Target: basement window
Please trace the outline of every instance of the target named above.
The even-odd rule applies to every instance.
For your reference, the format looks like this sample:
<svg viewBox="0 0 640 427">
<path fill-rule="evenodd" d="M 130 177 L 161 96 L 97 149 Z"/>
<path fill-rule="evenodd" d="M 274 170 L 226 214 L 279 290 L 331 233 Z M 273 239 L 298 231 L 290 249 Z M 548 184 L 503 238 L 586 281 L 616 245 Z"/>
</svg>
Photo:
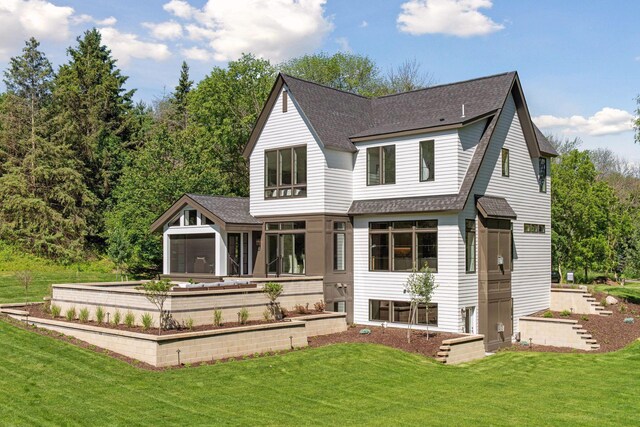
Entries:
<svg viewBox="0 0 640 427">
<path fill-rule="evenodd" d="M 406 301 L 399 301 L 377 300 L 373 299 L 369 301 L 369 320 L 374 321 L 380 321 L 394 323 L 408 323 L 409 317 L 410 302 Z M 438 303 L 429 303 L 429 309 L 427 314 L 427 305 L 423 303 L 418 304 L 417 320 L 417 324 L 422 325 L 426 325 L 437 326 L 438 320 Z"/>
</svg>

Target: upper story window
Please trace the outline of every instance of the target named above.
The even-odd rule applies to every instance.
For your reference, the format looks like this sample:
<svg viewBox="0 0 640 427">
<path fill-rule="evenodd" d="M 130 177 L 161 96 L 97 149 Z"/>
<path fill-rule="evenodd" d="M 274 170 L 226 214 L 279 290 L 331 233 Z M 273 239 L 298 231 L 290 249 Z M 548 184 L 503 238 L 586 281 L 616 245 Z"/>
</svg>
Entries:
<svg viewBox="0 0 640 427">
<path fill-rule="evenodd" d="M 543 224 L 529 224 L 525 223 L 524 226 L 524 233 L 531 234 L 545 234 L 546 232 L 546 226 Z"/>
<path fill-rule="evenodd" d="M 426 266 L 437 272 L 437 220 L 420 220 L 414 221 L 369 222 L 370 248 L 370 271 L 406 271 L 419 270 Z"/>
<path fill-rule="evenodd" d="M 543 157 L 539 157 L 539 172 L 538 176 L 539 182 L 539 191 L 545 193 L 546 193 L 547 189 L 547 159 Z"/>
<path fill-rule="evenodd" d="M 502 164 L 502 176 L 507 177 L 509 177 L 510 172 L 509 171 L 510 164 L 509 163 L 509 150 L 504 148 L 501 150 Z"/>
<path fill-rule="evenodd" d="M 195 210 L 185 210 L 184 215 L 184 225 L 187 226 L 193 226 L 197 225 L 197 211 Z"/>
<path fill-rule="evenodd" d="M 288 111 L 288 95 L 286 91 L 283 91 L 282 94 L 282 112 L 285 113 Z"/>
<path fill-rule="evenodd" d="M 307 146 L 298 146 L 279 149 L 275 150 L 265 151 L 265 199 L 270 198 L 306 197 L 307 193 Z"/>
<path fill-rule="evenodd" d="M 337 221 L 333 223 L 333 247 L 334 251 L 333 256 L 333 267 L 334 271 L 346 271 L 346 222 Z"/>
<path fill-rule="evenodd" d="M 168 226 L 171 227 L 179 227 L 180 225 L 180 216 L 175 217 L 173 220 L 169 222 Z"/>
<path fill-rule="evenodd" d="M 433 139 L 428 141 L 420 141 L 420 181 L 433 181 L 435 177 L 435 168 L 434 170 L 435 162 L 435 156 L 434 143 Z"/>
<path fill-rule="evenodd" d="M 207 217 L 203 214 L 201 214 L 201 224 L 206 225 L 215 225 L 215 222 Z"/>
<path fill-rule="evenodd" d="M 469 273 L 471 272 L 475 272 L 476 268 L 476 225 L 475 220 L 471 219 L 466 219 L 465 222 L 465 271 Z"/>
<path fill-rule="evenodd" d="M 395 145 L 386 145 L 388 146 L 373 147 L 367 148 L 367 185 L 395 184 Z"/>
</svg>

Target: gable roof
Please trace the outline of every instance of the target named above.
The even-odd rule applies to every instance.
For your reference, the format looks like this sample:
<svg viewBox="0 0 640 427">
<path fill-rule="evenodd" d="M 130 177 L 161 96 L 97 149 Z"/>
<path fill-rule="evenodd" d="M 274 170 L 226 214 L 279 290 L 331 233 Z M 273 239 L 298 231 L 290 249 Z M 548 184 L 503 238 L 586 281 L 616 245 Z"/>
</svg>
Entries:
<svg viewBox="0 0 640 427">
<path fill-rule="evenodd" d="M 434 86 L 418 90 L 374 98 L 369 98 L 336 89 L 280 73 L 245 147 L 244 155 L 248 158 L 282 89 L 286 88 L 292 101 L 299 106 L 303 117 L 323 146 L 331 149 L 350 152 L 358 151 L 355 145 L 358 141 L 377 138 L 404 132 L 426 131 L 442 127 L 454 128 L 463 126 L 480 118 L 489 116 L 502 107 L 510 90 L 516 85 L 518 89 L 519 112 L 524 116 L 522 125 L 526 138 L 537 145 L 529 147 L 533 157 L 541 153 L 548 155 L 556 155 L 555 150 L 531 122 L 516 71 L 458 82 Z"/>
<path fill-rule="evenodd" d="M 207 217 L 225 229 L 230 225 L 241 225 L 258 226 L 263 223 L 249 214 L 249 198 L 218 196 L 191 194 L 185 194 L 179 199 L 157 219 L 150 227 L 152 232 L 158 231 L 187 205 L 192 207 L 198 210 Z"/>
<path fill-rule="evenodd" d="M 545 136 L 534 123 L 534 129 L 537 141 L 540 148 L 540 152 L 548 156 L 555 157 L 559 155 L 553 146 Z"/>
</svg>

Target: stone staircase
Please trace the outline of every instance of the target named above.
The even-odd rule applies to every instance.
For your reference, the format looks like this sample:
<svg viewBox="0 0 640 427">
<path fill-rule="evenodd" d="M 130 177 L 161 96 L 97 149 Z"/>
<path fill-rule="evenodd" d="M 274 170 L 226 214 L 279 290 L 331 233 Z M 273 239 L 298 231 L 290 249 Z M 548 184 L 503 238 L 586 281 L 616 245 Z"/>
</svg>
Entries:
<svg viewBox="0 0 640 427">
<path fill-rule="evenodd" d="M 587 330 L 583 329 L 583 325 L 577 324 L 572 326 L 573 329 L 578 336 L 583 340 L 587 347 L 591 350 L 596 350 L 600 348 L 600 346 L 597 342 Z"/>
<path fill-rule="evenodd" d="M 597 314 L 603 316 L 610 316 L 613 314 L 611 310 L 606 310 L 604 306 L 603 306 L 593 297 L 591 293 L 585 292 L 582 296 L 590 307 L 590 314 Z"/>
</svg>

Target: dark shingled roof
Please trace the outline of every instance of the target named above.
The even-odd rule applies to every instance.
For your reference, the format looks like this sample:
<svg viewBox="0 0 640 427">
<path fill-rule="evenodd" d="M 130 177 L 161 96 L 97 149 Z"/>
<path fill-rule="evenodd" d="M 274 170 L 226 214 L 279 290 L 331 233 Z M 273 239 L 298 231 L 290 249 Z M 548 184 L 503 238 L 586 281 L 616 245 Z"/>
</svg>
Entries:
<svg viewBox="0 0 640 427">
<path fill-rule="evenodd" d="M 249 214 L 249 198 L 234 197 L 214 196 L 191 194 L 186 195 L 194 200 L 213 214 L 228 224 L 261 224 L 261 221 Z"/>
<path fill-rule="evenodd" d="M 514 219 L 518 217 L 505 198 L 500 197 L 488 196 L 478 196 L 476 199 L 476 204 L 480 212 L 487 218 L 507 218 Z"/>
<path fill-rule="evenodd" d="M 459 204 L 460 198 L 458 194 L 450 195 L 427 196 L 419 197 L 397 198 L 366 200 L 354 200 L 348 212 L 349 215 L 401 213 L 430 212 L 441 212 L 459 209 Z"/>
<path fill-rule="evenodd" d="M 539 148 L 542 153 L 547 155 L 554 156 L 558 156 L 559 154 L 548 140 L 540 130 L 534 123 L 533 125 L 534 129 Z"/>
</svg>

